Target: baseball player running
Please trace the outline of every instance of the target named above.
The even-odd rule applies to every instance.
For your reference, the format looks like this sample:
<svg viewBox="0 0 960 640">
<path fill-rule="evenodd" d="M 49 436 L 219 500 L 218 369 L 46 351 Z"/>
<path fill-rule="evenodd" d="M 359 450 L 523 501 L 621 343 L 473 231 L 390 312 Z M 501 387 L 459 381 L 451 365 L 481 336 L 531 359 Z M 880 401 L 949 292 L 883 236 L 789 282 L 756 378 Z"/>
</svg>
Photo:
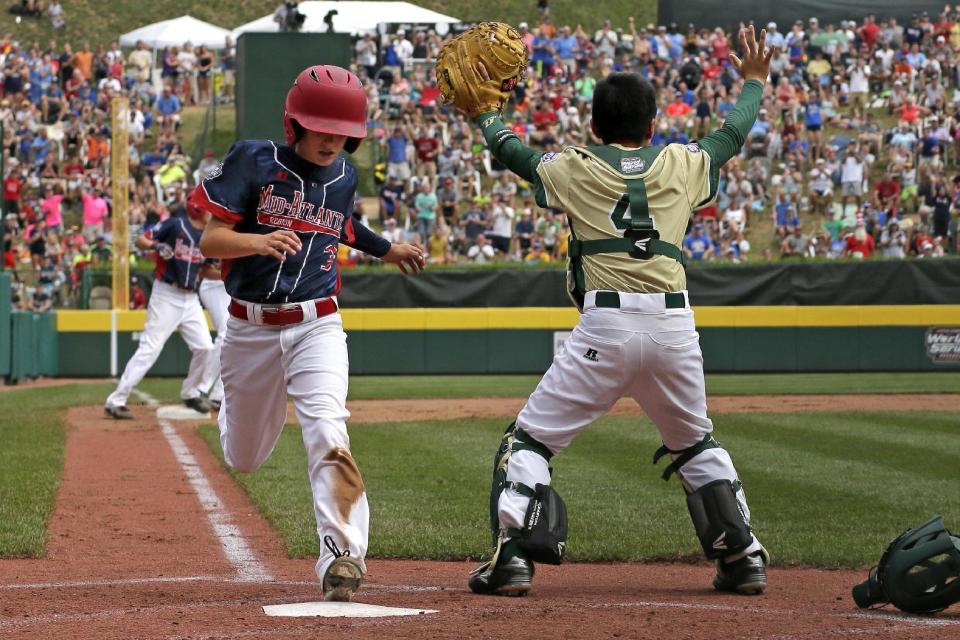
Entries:
<svg viewBox="0 0 960 640">
<path fill-rule="evenodd" d="M 221 353 L 224 396 L 218 419 L 225 460 L 240 473 L 254 471 L 270 454 L 281 433 L 287 415 L 287 393 L 292 396 L 306 451 L 318 533 L 321 544 L 316 570 L 326 600 L 349 601 L 363 579 L 368 535 L 368 505 L 361 475 L 349 449 L 347 426 L 348 353 L 336 297 L 341 285 L 336 256 L 340 242 L 397 265 L 405 272 L 421 270 L 425 261 L 419 248 L 406 244 L 392 244 L 360 224 L 351 216 L 358 178 L 356 170 L 339 152 L 354 152 L 366 135 L 366 94 L 357 76 L 341 67 L 319 65 L 301 71 L 287 95 L 283 120 L 287 145 L 265 140 L 239 141 L 232 147 L 221 167 L 195 189 L 190 200 L 213 217 L 200 240 L 205 255 L 222 259 L 230 314 Z"/>
<path fill-rule="evenodd" d="M 135 243 L 140 250 L 154 250 L 157 255 L 157 268 L 148 306 L 147 320 L 134 356 L 127 363 L 117 388 L 105 401 L 105 414 L 116 419 L 131 419 L 133 415 L 127 406 L 127 399 L 133 388 L 142 380 L 159 356 L 166 341 L 177 328 L 192 353 L 188 374 L 181 385 L 181 396 L 187 406 L 201 413 L 209 413 L 210 406 L 203 393 L 210 384 L 205 383 L 213 345 L 197 292 L 203 257 L 200 252 L 199 243 L 204 225 L 204 212 L 197 210 L 186 216 L 172 216 L 138 238 Z"/>
<path fill-rule="evenodd" d="M 767 584 L 765 551 L 752 532 L 743 489 L 729 454 L 714 440 L 705 397 L 702 356 L 687 293 L 681 243 L 691 211 L 715 199 L 720 166 L 738 153 L 756 117 L 772 52 L 764 49 L 765 31 L 756 40 L 752 27 L 738 34 L 744 57 L 730 60 L 745 81 L 738 104 L 721 128 L 695 143 L 647 147 L 654 131 L 657 110 L 654 88 L 638 74 L 613 73 L 597 85 L 593 100 L 592 131 L 604 144 L 543 155 L 525 146 L 497 116 L 511 86 L 526 66 L 525 52 L 517 72 L 504 63 L 516 47 L 516 32 L 502 24 L 477 26 L 482 37 L 471 42 L 469 31 L 446 46 L 437 61 L 438 84 L 446 97 L 475 118 L 492 152 L 502 163 L 535 186 L 538 205 L 564 211 L 570 218 L 569 276 L 571 295 L 582 312 L 576 328 L 504 436 L 495 457 L 490 507 L 495 546 L 493 558 L 473 571 L 468 587 L 479 594 L 524 595 L 531 589 L 535 561 L 560 563 L 566 543 L 566 508 L 550 486 L 550 458 L 566 448 L 579 432 L 602 415 L 625 393 L 633 397 L 654 423 L 664 443 L 654 457 L 670 456 L 664 479 L 675 473 L 680 479 L 697 536 L 707 557 L 717 561 L 715 589 L 746 594 L 762 593 Z"/>
</svg>

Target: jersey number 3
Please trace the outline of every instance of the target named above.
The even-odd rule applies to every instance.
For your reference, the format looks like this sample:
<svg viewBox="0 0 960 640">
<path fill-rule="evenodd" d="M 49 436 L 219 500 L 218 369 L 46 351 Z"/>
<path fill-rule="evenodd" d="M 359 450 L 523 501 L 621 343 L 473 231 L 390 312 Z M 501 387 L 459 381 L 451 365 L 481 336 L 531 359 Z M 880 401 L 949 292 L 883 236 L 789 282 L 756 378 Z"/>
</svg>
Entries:
<svg viewBox="0 0 960 640">
<path fill-rule="evenodd" d="M 337 258 L 337 245 L 329 245 L 324 248 L 325 257 L 325 261 L 321 267 L 321 271 L 329 271 L 335 263 Z"/>
</svg>

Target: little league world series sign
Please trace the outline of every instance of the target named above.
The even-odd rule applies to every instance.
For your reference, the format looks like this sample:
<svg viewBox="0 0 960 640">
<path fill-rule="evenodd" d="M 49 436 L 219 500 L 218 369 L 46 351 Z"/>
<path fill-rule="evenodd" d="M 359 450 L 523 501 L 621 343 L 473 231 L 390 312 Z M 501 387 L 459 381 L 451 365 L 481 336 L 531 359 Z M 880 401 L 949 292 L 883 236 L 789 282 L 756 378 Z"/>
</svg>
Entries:
<svg viewBox="0 0 960 640">
<path fill-rule="evenodd" d="M 960 327 L 932 327 L 927 330 L 925 338 L 927 356 L 935 363 L 955 363 L 960 362 Z"/>
</svg>

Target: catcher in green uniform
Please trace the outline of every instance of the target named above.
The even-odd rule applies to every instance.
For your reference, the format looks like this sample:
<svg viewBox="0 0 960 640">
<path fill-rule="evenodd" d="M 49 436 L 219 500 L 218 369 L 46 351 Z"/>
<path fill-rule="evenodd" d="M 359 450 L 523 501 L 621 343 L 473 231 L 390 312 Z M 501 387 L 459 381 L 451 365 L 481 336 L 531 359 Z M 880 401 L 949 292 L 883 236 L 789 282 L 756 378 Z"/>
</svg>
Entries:
<svg viewBox="0 0 960 640">
<path fill-rule="evenodd" d="M 721 128 L 695 143 L 650 146 L 657 112 L 654 87 L 637 73 L 614 73 L 597 84 L 593 99 L 591 129 L 602 144 L 543 154 L 527 147 L 498 117 L 511 91 L 527 70 L 527 51 L 517 32 L 503 23 L 483 23 L 450 41 L 439 53 L 436 68 L 438 86 L 445 99 L 467 114 L 482 130 L 490 150 L 501 163 L 534 186 L 537 205 L 564 211 L 570 219 L 571 235 L 568 257 L 568 289 L 582 316 L 570 337 L 502 440 L 495 456 L 490 503 L 491 528 L 495 547 L 492 559 L 475 570 L 468 581 L 472 591 L 483 594 L 524 595 L 531 589 L 535 562 L 560 564 L 566 547 L 566 511 L 562 500 L 551 487 L 549 461 L 624 394 L 633 396 L 652 420 L 664 442 L 653 462 L 670 455 L 664 479 L 676 473 L 684 489 L 693 526 L 706 556 L 718 563 L 713 587 L 722 591 L 756 595 L 766 589 L 766 551 L 751 531 L 750 514 L 739 477 L 726 450 L 712 437 L 713 425 L 707 416 L 702 357 L 686 290 L 685 258 L 680 246 L 691 212 L 715 199 L 721 167 L 740 150 L 756 118 L 773 51 L 764 47 L 765 31 L 756 38 L 752 27 L 739 33 L 743 59 L 731 55 L 731 63 L 745 81 L 738 104 Z"/>
</svg>

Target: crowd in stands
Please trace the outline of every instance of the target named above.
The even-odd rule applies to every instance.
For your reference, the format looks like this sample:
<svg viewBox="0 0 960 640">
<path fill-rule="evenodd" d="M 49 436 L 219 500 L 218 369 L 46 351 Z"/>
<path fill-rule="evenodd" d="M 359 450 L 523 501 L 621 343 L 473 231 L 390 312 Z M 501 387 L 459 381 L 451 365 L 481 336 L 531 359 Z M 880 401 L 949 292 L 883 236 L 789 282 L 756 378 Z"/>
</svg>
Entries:
<svg viewBox="0 0 960 640">
<path fill-rule="evenodd" d="M 777 47 L 764 103 L 741 156 L 723 167 L 717 203 L 694 213 L 683 247 L 691 262 L 821 258 L 932 257 L 957 253 L 957 212 L 960 208 L 960 175 L 957 171 L 957 150 L 960 143 L 960 11 L 947 6 L 941 16 L 916 15 L 907 25 L 874 16 L 822 26 L 816 18 L 783 26 L 767 23 L 767 42 Z M 386 179 L 380 190 L 380 217 L 387 220 L 386 235 L 423 243 L 433 262 L 548 261 L 563 259 L 568 234 L 566 217 L 535 207 L 529 185 L 502 170 L 489 155 L 476 128 L 438 106 L 428 63 L 443 42 L 432 30 L 400 32 L 379 43 L 368 37 L 355 44 L 359 70 L 368 77 L 371 120 L 377 123 Z M 616 71 L 639 71 L 656 88 L 660 109 L 653 144 L 688 143 L 716 128 L 734 107 L 741 83 L 727 58 L 736 48 L 735 35 L 722 28 L 637 25 L 633 19 L 617 29 L 607 20 L 592 34 L 580 26 L 555 25 L 549 12 L 542 12 L 539 25 L 518 25 L 532 57 L 527 80 L 517 88 L 504 117 L 525 142 L 547 151 L 597 142 L 588 131 L 592 93 L 598 79 Z"/>
<path fill-rule="evenodd" d="M 116 42 L 93 46 L 86 42 L 74 49 L 70 43 L 17 43 L 8 34 L 0 38 L 0 66 L 3 70 L 0 116 L 3 126 L 3 267 L 13 272 L 13 303 L 15 308 L 42 310 L 52 305 L 78 305 L 84 270 L 99 263 L 107 269 L 112 257 L 111 101 L 117 96 L 129 98 L 128 148 L 126 153 L 130 176 L 129 217 L 131 238 L 183 208 L 186 196 L 199 179 L 219 163 L 211 150 L 195 160 L 181 147 L 180 116 L 185 105 L 207 105 L 212 98 L 214 72 L 218 73 L 218 100 L 227 101 L 232 99 L 235 48 L 229 36 L 223 48 L 215 52 L 189 43 L 163 51 L 157 59 L 142 41 L 129 51 L 122 51 Z M 146 303 L 141 289 L 134 287 L 133 307 L 142 307 Z M 147 257 L 132 254 L 131 265 Z M 154 82 L 152 70 L 159 71 L 160 83 Z"/>
<path fill-rule="evenodd" d="M 940 16 L 917 15 L 904 26 L 881 16 L 821 26 L 816 18 L 790 25 L 765 24 L 768 43 L 777 46 L 762 109 L 741 154 L 721 169 L 717 203 L 695 212 L 682 247 L 691 262 L 828 258 L 928 258 L 957 253 L 957 213 L 960 209 L 960 11 L 947 6 Z M 17 294 L 20 306 L 60 304 L 86 266 L 110 260 L 110 100 L 121 93 L 130 99 L 130 215 L 133 234 L 182 208 L 185 194 L 218 158 L 190 158 L 181 145 L 179 126 L 183 107 L 231 97 L 234 46 L 214 51 L 184 43 L 155 56 L 143 43 L 125 52 L 115 44 L 16 43 L 7 35 L 1 41 L 3 142 L 4 260 L 32 285 Z M 440 105 L 431 63 L 444 40 L 434 29 L 360 37 L 354 44 L 355 68 L 368 89 L 371 145 L 380 161 L 374 171 L 378 193 L 365 195 L 355 212 L 390 239 L 421 243 L 433 264 L 500 262 L 555 263 L 564 260 L 569 234 L 566 216 L 535 205 L 531 186 L 504 169 L 489 154 L 476 126 Z M 556 23 L 548 10 L 541 10 L 538 25 L 517 25 L 530 53 L 531 67 L 506 108 L 504 118 L 523 141 L 545 151 L 596 143 L 589 128 L 592 94 L 598 80 L 615 71 L 637 71 L 650 80 L 657 92 L 660 111 L 652 144 L 688 143 L 719 126 L 734 106 L 742 83 L 727 60 L 737 47 L 735 34 L 724 28 L 603 22 L 596 30 Z M 340 261 L 346 267 L 365 258 L 342 246 Z M 153 68 L 160 70 L 161 82 L 153 82 Z"/>
</svg>

